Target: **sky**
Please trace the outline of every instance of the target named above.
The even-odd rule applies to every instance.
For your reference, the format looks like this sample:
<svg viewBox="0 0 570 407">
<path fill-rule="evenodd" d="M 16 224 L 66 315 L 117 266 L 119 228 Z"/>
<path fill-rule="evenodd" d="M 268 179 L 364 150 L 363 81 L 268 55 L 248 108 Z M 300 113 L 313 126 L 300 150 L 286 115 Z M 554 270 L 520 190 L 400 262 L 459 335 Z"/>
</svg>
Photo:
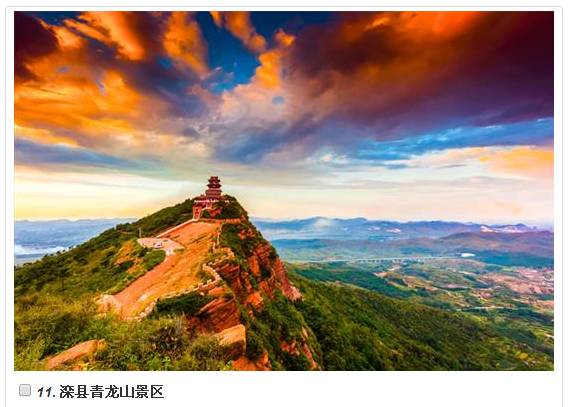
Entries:
<svg viewBox="0 0 570 407">
<path fill-rule="evenodd" d="M 299 218 L 313 216 L 350 217 L 363 216 L 371 219 L 551 223 L 553 214 L 553 97 L 554 21 L 552 12 L 126 12 L 57 12 L 15 12 L 15 214 L 17 219 L 140 217 L 203 192 L 209 174 L 220 176 L 224 192 L 236 196 L 252 216 L 271 218 Z"/>
</svg>

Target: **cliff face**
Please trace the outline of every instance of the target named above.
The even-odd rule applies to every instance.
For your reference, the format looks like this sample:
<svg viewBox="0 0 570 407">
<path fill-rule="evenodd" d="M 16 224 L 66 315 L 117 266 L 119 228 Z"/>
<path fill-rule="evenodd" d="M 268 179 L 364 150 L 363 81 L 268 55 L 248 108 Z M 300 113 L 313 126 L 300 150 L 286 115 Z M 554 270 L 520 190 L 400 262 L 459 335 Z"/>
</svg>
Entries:
<svg viewBox="0 0 570 407">
<path fill-rule="evenodd" d="M 229 285 L 238 298 L 245 299 L 245 303 L 253 306 L 260 310 L 264 295 L 271 299 L 279 292 L 292 301 L 302 300 L 302 296 L 297 288 L 293 286 L 288 277 L 283 264 L 279 258 L 274 255 L 274 250 L 270 244 L 261 242 L 252 249 L 250 254 L 241 261 L 237 260 L 233 252 L 230 258 L 234 260 L 214 265 L 217 272 Z"/>
<path fill-rule="evenodd" d="M 256 278 L 262 277 L 262 270 L 269 270 L 270 277 L 261 281 L 260 286 L 261 290 L 266 294 L 271 297 L 275 290 L 279 290 L 288 298 L 293 301 L 301 300 L 302 296 L 298 289 L 291 284 L 283 264 L 280 259 L 275 253 L 274 249 L 268 242 L 258 244 L 253 251 L 252 255 L 247 258 L 247 262 L 253 276 Z"/>
<path fill-rule="evenodd" d="M 265 370 L 273 366 L 282 367 L 283 358 L 302 358 L 307 368 L 314 369 L 320 368 L 311 348 L 308 327 L 296 320 L 295 333 L 290 328 L 276 325 L 286 325 L 287 318 L 296 319 L 287 314 L 295 310 L 291 302 L 302 301 L 302 296 L 298 289 L 290 282 L 285 269 L 275 250 L 248 220 L 247 214 L 235 200 L 230 198 L 225 202 L 220 204 L 209 212 L 202 221 L 221 223 L 220 233 L 216 237 L 206 266 L 221 278 L 224 283 L 207 293 L 214 298 L 187 320 L 189 330 L 197 330 L 201 332 L 220 332 L 238 325 L 245 326 L 246 345 L 242 353 L 233 352 L 234 368 L 251 370 L 256 369 Z M 288 304 L 291 308 L 276 309 L 275 302 Z M 274 328 L 269 334 L 276 336 L 269 338 L 264 325 L 270 325 Z M 222 216 L 229 213 L 240 216 L 227 219 Z"/>
<path fill-rule="evenodd" d="M 129 318 L 142 319 L 157 313 L 182 313 L 187 334 L 192 337 L 203 334 L 217 336 L 221 343 L 229 349 L 228 355 L 233 368 L 248 370 L 255 369 L 266 370 L 274 368 L 295 368 L 318 369 L 317 357 L 311 342 L 314 337 L 294 307 L 294 302 L 302 300 L 302 295 L 289 279 L 284 266 L 274 249 L 249 220 L 247 213 L 234 198 L 228 197 L 211 208 L 203 209 L 200 220 L 191 220 L 156 234 L 164 245 L 171 241 L 181 244 L 182 249 L 168 256 L 165 261 L 114 296 L 103 296 L 99 303 L 106 305 L 104 312 L 123 299 L 129 299 L 128 303 L 120 304 L 119 313 L 126 319 L 130 315 L 123 311 L 131 309 L 138 311 L 144 307 L 144 312 L 135 313 Z M 144 285 L 148 292 L 133 289 Z M 152 238 L 144 241 L 155 244 Z"/>
</svg>

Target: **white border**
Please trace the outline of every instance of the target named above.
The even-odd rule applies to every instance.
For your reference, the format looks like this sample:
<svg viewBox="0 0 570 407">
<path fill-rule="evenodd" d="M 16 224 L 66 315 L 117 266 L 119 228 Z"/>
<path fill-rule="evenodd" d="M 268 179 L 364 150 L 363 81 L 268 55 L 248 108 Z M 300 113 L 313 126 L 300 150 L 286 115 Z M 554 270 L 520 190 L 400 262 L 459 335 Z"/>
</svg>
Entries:
<svg viewBox="0 0 570 407">
<path fill-rule="evenodd" d="M 419 1 L 413 6 L 377 7 L 378 2 L 367 0 L 359 1 L 360 6 L 343 7 L 343 3 L 337 0 L 328 1 L 326 5 L 308 6 L 306 2 L 273 1 L 274 7 L 263 7 L 260 0 L 248 1 L 249 6 L 234 0 L 228 0 L 211 5 L 194 7 L 154 6 L 151 0 L 139 0 L 136 7 L 117 5 L 116 1 L 100 0 L 97 7 L 90 6 L 88 1 L 59 0 L 58 7 L 34 6 L 34 2 L 23 0 L 15 7 L 6 9 L 6 26 L 0 26 L 1 31 L 6 33 L 6 80 L 5 84 L 6 140 L 3 146 L 5 161 L 3 179 L 6 194 L 4 205 L 5 244 L 0 252 L 5 260 L 5 280 L 0 278 L 5 300 L 0 309 L 5 316 L 5 351 L 0 359 L 5 363 L 6 405 L 78 405 L 78 401 L 52 400 L 19 397 L 17 384 L 30 383 L 35 387 L 42 385 L 79 384 L 165 384 L 168 397 L 163 403 L 152 399 L 152 405 L 161 405 L 178 401 L 184 405 L 218 405 L 249 406 L 263 404 L 295 406 L 311 405 L 322 406 L 381 404 L 409 406 L 418 405 L 461 406 L 562 406 L 562 363 L 569 358 L 562 354 L 563 281 L 562 254 L 562 201 L 563 197 L 562 132 L 562 7 L 537 7 L 529 1 L 518 1 L 517 7 L 496 5 L 493 1 L 478 1 L 477 7 L 452 5 L 440 7 L 430 6 L 427 1 Z M 13 10 L 90 10 L 94 9 L 135 10 L 159 9 L 164 10 L 299 10 L 436 10 L 547 10 L 555 13 L 555 195 L 555 372 L 313 372 L 309 373 L 281 372 L 268 373 L 222 372 L 13 372 L 13 289 L 5 290 L 13 285 L 13 255 L 13 236 L 14 209 L 13 128 L 14 103 L 13 80 Z M 124 399 L 104 401 L 124 405 L 139 405 Z M 81 400 L 81 405 L 101 404 L 95 400 Z M 135 400 L 149 406 L 150 402 Z"/>
</svg>

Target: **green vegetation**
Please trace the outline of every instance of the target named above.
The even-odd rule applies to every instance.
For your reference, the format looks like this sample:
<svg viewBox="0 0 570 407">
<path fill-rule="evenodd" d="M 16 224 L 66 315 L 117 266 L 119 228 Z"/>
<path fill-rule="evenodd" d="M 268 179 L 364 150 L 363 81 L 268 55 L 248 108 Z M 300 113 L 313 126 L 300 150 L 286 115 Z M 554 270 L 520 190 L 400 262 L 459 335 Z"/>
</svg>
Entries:
<svg viewBox="0 0 570 407">
<path fill-rule="evenodd" d="M 305 370 L 310 368 L 311 364 L 305 355 L 299 351 L 303 343 L 308 343 L 313 349 L 318 346 L 314 337 L 307 330 L 304 336 L 302 327 L 306 326 L 302 316 L 291 301 L 279 292 L 275 292 L 272 298 L 264 296 L 263 307 L 260 311 L 241 309 L 241 319 L 247 329 L 247 356 L 255 362 L 266 350 L 273 369 L 282 370 Z M 254 289 L 258 289 L 259 285 L 253 274 L 249 273 L 248 258 L 254 255 L 254 250 L 260 246 L 269 244 L 258 230 L 249 221 L 245 220 L 237 224 L 223 224 L 220 236 L 220 246 L 231 248 L 236 257 L 231 261 L 239 265 L 242 271 L 248 274 L 249 282 Z M 267 264 L 260 263 L 260 280 L 271 278 L 272 273 Z M 274 262 L 278 257 L 274 248 L 270 246 L 269 261 Z M 233 211 L 246 213 L 236 201 Z M 292 352 L 286 350 L 287 345 L 295 347 L 296 351 Z"/>
<path fill-rule="evenodd" d="M 166 255 L 164 251 L 165 250 L 153 250 L 149 252 L 143 257 L 142 261 L 145 268 L 148 271 L 152 269 L 159 264 L 165 259 Z"/>
<path fill-rule="evenodd" d="M 193 203 L 193 199 L 188 199 L 174 206 L 165 208 L 143 218 L 133 223 L 125 225 L 125 230 L 137 232 L 140 227 L 143 236 L 151 236 L 161 231 L 192 219 L 193 215 L 192 211 Z"/>
<path fill-rule="evenodd" d="M 534 301 L 550 297 L 538 295 L 529 297 L 510 290 L 486 283 L 485 276 L 490 272 L 521 278 L 514 269 L 488 265 L 470 260 L 439 260 L 429 262 L 420 262 L 410 261 L 395 265 L 388 262 L 379 264 L 300 264 L 288 265 L 288 269 L 312 280 L 334 283 L 338 282 L 364 288 L 396 298 L 405 298 L 408 303 L 419 303 L 440 309 L 452 311 L 458 315 L 463 315 L 479 321 L 504 338 L 524 344 L 553 362 L 553 329 L 552 312 L 538 309 L 532 305 Z M 492 286 L 492 296 L 481 297 L 477 294 L 479 289 L 486 292 Z M 379 277 L 373 273 L 380 273 Z M 462 310 L 462 314 L 456 312 Z"/>
<path fill-rule="evenodd" d="M 96 362 L 92 368 L 98 370 L 225 370 L 230 368 L 224 347 L 220 346 L 214 337 L 208 336 L 189 337 L 180 318 L 161 317 L 157 319 L 151 318 L 141 322 L 123 323 L 116 325 L 116 330 L 105 338 L 107 342 L 107 348 L 97 356 Z"/>
<path fill-rule="evenodd" d="M 398 287 L 391 284 L 384 279 L 379 278 L 372 273 L 372 271 L 378 271 L 378 266 L 364 272 L 361 266 L 352 264 L 337 262 L 339 263 L 333 263 L 311 264 L 289 265 L 290 269 L 300 275 L 317 281 L 328 282 L 341 282 L 376 291 L 391 296 L 399 298 L 406 298 L 412 295 L 410 291 Z"/>
<path fill-rule="evenodd" d="M 137 238 L 140 232 L 146 237 L 192 218 L 192 200 L 186 200 L 180 204 L 166 208 L 132 223 L 119 225 L 68 251 L 55 255 L 46 256 L 41 260 L 15 268 L 15 359 L 16 369 L 25 370 L 42 368 L 41 360 L 83 341 L 97 338 L 106 340 L 109 344 L 107 353 L 101 356 L 97 368 L 129 368 L 142 370 L 151 368 L 170 369 L 186 368 L 191 369 L 211 368 L 216 370 L 225 366 L 227 361 L 217 358 L 214 344 L 201 339 L 196 345 L 190 338 L 178 354 L 180 366 L 173 364 L 172 355 L 158 353 L 153 350 L 152 334 L 161 326 L 172 324 L 174 319 L 169 317 L 151 318 L 139 324 L 127 324 L 108 317 L 97 316 L 94 298 L 101 293 L 115 293 L 163 260 L 165 252 L 149 250 L 136 245 L 127 258 L 118 263 L 122 247 Z M 132 342 L 131 334 L 138 337 L 142 342 Z M 202 364 L 193 354 L 205 357 Z M 163 358 L 154 359 L 153 352 Z"/>
<path fill-rule="evenodd" d="M 552 330 L 552 312 L 539 309 L 532 305 L 537 300 L 552 300 L 552 296 L 547 294 L 522 294 L 494 283 L 489 278 L 490 273 L 507 276 L 513 281 L 530 284 L 528 280 L 521 276 L 516 268 L 485 264 L 477 261 L 457 259 L 449 260 L 442 259 L 426 261 L 406 261 L 398 263 L 386 262 L 374 264 L 360 263 L 307 263 L 289 264 L 288 269 L 312 280 L 327 282 L 340 282 L 372 290 L 392 297 L 401 298 L 448 310 L 460 310 L 485 316 L 499 313 L 508 318 L 520 320 Z M 547 269 L 540 269 L 536 272 L 546 280 L 551 272 Z M 534 283 L 537 287 L 543 287 L 547 280 Z"/>
<path fill-rule="evenodd" d="M 221 208 L 221 212 L 212 217 L 214 219 L 236 219 L 240 218 L 244 219 L 248 219 L 248 214 L 233 196 L 225 195 L 225 200 L 215 205 L 213 210 Z M 206 210 L 203 217 L 210 218 L 210 214 Z"/>
<path fill-rule="evenodd" d="M 191 337 L 185 330 L 181 317 L 170 315 L 171 311 L 178 311 L 175 303 L 166 303 L 166 308 L 153 317 L 140 322 L 127 322 L 118 320 L 111 316 L 97 316 L 95 304 L 90 297 L 71 301 L 60 296 L 32 294 L 20 298 L 16 304 L 15 317 L 15 369 L 20 370 L 40 370 L 44 368 L 43 360 L 76 344 L 91 339 L 105 339 L 107 349 L 96 354 L 94 362 L 88 368 L 96 370 L 222 370 L 230 367 L 225 350 L 217 342 L 213 337 Z M 185 313 L 190 308 L 184 308 L 184 301 L 179 301 Z"/>
<path fill-rule="evenodd" d="M 501 370 L 552 369 L 552 359 L 546 354 L 530 347 L 526 344 L 505 338 L 491 327 L 472 318 L 406 301 L 393 299 L 365 290 L 336 285 L 313 282 L 292 274 L 292 280 L 302 291 L 305 297 L 303 301 L 296 304 L 304 319 L 315 335 L 321 349 L 323 367 L 327 370 L 382 370 L 386 369 L 407 370 Z M 523 352 L 529 356 L 523 361 L 519 357 Z"/>
<path fill-rule="evenodd" d="M 153 314 L 160 315 L 168 314 L 173 315 L 178 314 L 193 315 L 205 305 L 214 299 L 214 297 L 194 292 L 193 293 L 185 294 L 180 296 L 159 300 L 157 303 Z"/>
<path fill-rule="evenodd" d="M 15 367 L 19 370 L 43 369 L 41 360 L 49 356 L 62 351 L 78 343 L 95 338 L 105 339 L 108 348 L 103 352 L 96 355 L 95 364 L 89 368 L 96 369 L 143 370 L 150 369 L 154 370 L 177 369 L 182 365 L 193 365 L 197 369 L 209 368 L 215 371 L 225 367 L 227 361 L 222 358 L 222 350 L 218 349 L 216 358 L 199 360 L 193 353 L 197 345 L 181 331 L 174 330 L 177 320 L 173 318 L 148 319 L 143 323 L 119 321 L 111 317 L 96 317 L 94 303 L 85 299 L 68 303 L 54 298 L 38 298 L 27 298 L 28 309 L 16 313 Z M 218 345 L 212 342 L 208 346 L 213 348 Z M 32 303 L 39 300 L 43 303 Z"/>
<path fill-rule="evenodd" d="M 299 349 L 305 341 L 313 349 L 318 349 L 318 344 L 314 336 L 306 329 L 306 335 L 303 335 L 303 328 L 307 326 L 302 315 L 296 308 L 294 304 L 280 293 L 276 293 L 275 299 L 264 298 L 265 307 L 260 311 L 254 313 L 253 318 L 246 312 L 242 311 L 242 319 L 247 328 L 247 355 L 251 360 L 255 360 L 261 356 L 264 350 L 268 352 L 272 368 L 276 370 L 310 370 L 310 362 L 303 353 L 293 354 L 284 350 L 282 346 L 295 344 Z"/>
<path fill-rule="evenodd" d="M 80 342 L 98 337 L 109 332 L 109 320 L 105 318 L 96 318 L 96 304 L 87 298 L 74 299 L 43 293 L 34 293 L 19 298 L 15 305 L 15 339 L 16 367 L 30 357 L 28 352 L 31 348 L 36 362 L 47 356 L 64 350 Z"/>
<path fill-rule="evenodd" d="M 221 231 L 220 238 L 220 245 L 223 247 L 229 247 L 233 251 L 236 256 L 241 257 L 246 257 L 246 253 L 244 251 L 242 247 L 242 240 L 238 234 L 244 229 L 241 226 L 233 224 L 224 224 Z"/>
<path fill-rule="evenodd" d="M 514 266 L 537 267 L 553 267 L 554 262 L 552 257 L 539 256 L 522 252 L 512 252 L 508 253 L 496 251 L 477 251 L 476 254 L 478 259 L 487 263 L 505 266 Z"/>
<path fill-rule="evenodd" d="M 220 236 L 220 242 L 221 246 L 231 248 L 235 255 L 240 258 L 246 258 L 252 255 L 255 248 L 261 244 L 267 244 L 267 242 L 256 228 L 248 222 L 243 222 L 238 224 L 233 224 L 227 223 L 222 226 L 222 230 Z"/>
</svg>

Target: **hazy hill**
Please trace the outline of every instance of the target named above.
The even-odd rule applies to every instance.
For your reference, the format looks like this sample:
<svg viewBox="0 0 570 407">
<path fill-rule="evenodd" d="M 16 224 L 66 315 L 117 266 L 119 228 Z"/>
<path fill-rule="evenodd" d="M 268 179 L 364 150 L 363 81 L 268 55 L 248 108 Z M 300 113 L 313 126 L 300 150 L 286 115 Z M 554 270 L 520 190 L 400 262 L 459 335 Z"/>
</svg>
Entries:
<svg viewBox="0 0 570 407">
<path fill-rule="evenodd" d="M 506 234 L 500 233 L 476 232 L 465 232 L 444 237 L 439 240 L 444 244 L 448 244 L 452 247 L 459 249 L 465 248 L 471 250 L 478 251 L 493 250 L 505 252 L 514 252 L 527 253 L 538 256 L 545 257 L 553 257 L 554 253 L 553 247 L 554 241 L 554 236 L 552 232 L 546 231 L 530 231 L 532 232 Z"/>
<path fill-rule="evenodd" d="M 364 239 L 379 240 L 402 239 L 417 237 L 431 237 L 435 238 L 465 232 L 479 232 L 483 230 L 492 231 L 499 233 L 517 233 L 531 231 L 535 229 L 524 224 L 508 225 L 490 225 L 474 223 L 468 223 L 441 221 L 423 221 L 401 222 L 378 220 L 369 220 L 365 218 L 354 218 L 344 219 L 320 217 L 290 220 L 284 221 L 252 218 L 253 222 L 269 240 L 280 239 Z"/>
<path fill-rule="evenodd" d="M 552 266 L 554 260 L 553 241 L 553 233 L 546 231 L 533 231 L 517 233 L 478 232 L 464 232 L 437 238 L 421 237 L 380 241 L 368 239 L 364 240 L 348 239 L 277 239 L 272 242 L 285 260 L 292 261 L 373 258 L 392 257 L 423 256 L 449 256 L 460 257 L 462 253 L 474 254 L 474 259 L 497 264 L 547 267 Z"/>
</svg>

